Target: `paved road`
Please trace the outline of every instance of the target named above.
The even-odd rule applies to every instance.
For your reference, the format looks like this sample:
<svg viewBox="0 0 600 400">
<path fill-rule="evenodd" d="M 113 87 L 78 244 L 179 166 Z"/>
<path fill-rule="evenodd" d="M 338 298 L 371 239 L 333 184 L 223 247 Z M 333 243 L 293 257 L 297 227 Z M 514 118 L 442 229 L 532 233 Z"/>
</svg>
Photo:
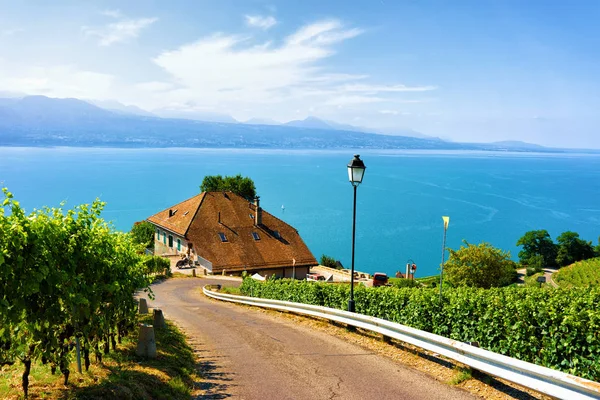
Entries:
<svg viewBox="0 0 600 400">
<path fill-rule="evenodd" d="M 547 268 L 543 268 L 544 275 L 546 278 L 546 283 L 551 286 L 555 288 L 559 287 L 553 279 L 552 275 L 559 270 L 557 268 L 545 267 Z M 524 284 L 524 279 L 526 275 L 526 269 L 524 268 L 522 269 L 518 269 L 517 272 L 518 276 L 517 277 L 517 283 L 520 284 Z"/>
<path fill-rule="evenodd" d="M 247 399 L 453 399 L 475 399 L 470 394 L 438 382 L 424 374 L 410 369 L 362 348 L 321 332 L 250 309 L 206 298 L 201 292 L 202 285 L 219 282 L 206 279 L 170 279 L 152 287 L 157 299 L 148 302 L 150 306 L 162 309 L 167 319 L 175 320 L 192 338 L 192 345 L 197 351 L 205 380 L 200 385 L 207 393 L 201 398 L 208 399 L 238 398 Z"/>
</svg>

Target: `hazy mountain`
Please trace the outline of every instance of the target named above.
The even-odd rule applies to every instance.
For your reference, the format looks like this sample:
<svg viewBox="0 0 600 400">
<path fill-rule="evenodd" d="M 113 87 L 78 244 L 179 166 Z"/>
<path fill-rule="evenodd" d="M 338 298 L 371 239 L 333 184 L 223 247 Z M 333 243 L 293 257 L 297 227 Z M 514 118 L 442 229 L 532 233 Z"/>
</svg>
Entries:
<svg viewBox="0 0 600 400">
<path fill-rule="evenodd" d="M 56 124 L 63 126 L 74 123 L 86 123 L 92 121 L 100 121 L 111 117 L 115 114 L 81 100 L 71 98 L 61 99 L 50 98 L 43 96 L 27 96 L 22 98 L 5 99 L 1 99 L 0 105 L 5 115 L 10 114 L 13 118 L 0 120 L 0 125 L 7 126 L 27 126 L 32 127 L 39 125 L 42 129 L 45 123 L 50 127 Z"/>
<path fill-rule="evenodd" d="M 380 128 L 382 129 L 374 128 L 368 128 L 339 123 L 333 121 L 320 119 L 312 116 L 302 120 L 296 120 L 285 123 L 284 125 L 288 126 L 321 129 L 331 129 L 352 132 L 359 132 L 374 133 L 388 135 L 413 137 L 431 140 L 441 140 L 438 138 L 432 137 L 410 129 Z"/>
<path fill-rule="evenodd" d="M 184 119 L 198 121 L 230 123 L 237 123 L 239 122 L 229 115 L 205 111 L 172 109 L 164 108 L 152 110 L 154 114 L 160 117 L 165 118 Z"/>
<path fill-rule="evenodd" d="M 281 123 L 271 119 L 252 118 L 242 123 L 252 125 L 282 125 Z"/>
<path fill-rule="evenodd" d="M 440 138 L 427 135 L 411 129 L 387 128 L 383 128 L 381 129 L 377 129 L 373 132 L 377 133 L 389 135 L 406 136 L 426 139 L 441 140 Z"/>
<path fill-rule="evenodd" d="M 545 149 L 545 147 L 537 144 L 535 144 L 519 141 L 499 141 L 497 142 L 493 142 L 492 144 L 499 147 L 503 147 L 509 149 L 523 149 L 536 150 Z"/>
<path fill-rule="evenodd" d="M 303 121 L 306 126 L 260 125 L 199 121 L 142 116 L 110 111 L 77 99 L 54 99 L 42 96 L 30 96 L 22 98 L 0 99 L 0 146 L 45 146 L 162 147 L 239 148 L 316 149 L 411 149 L 532 151 L 525 146 L 535 146 L 535 151 L 557 151 L 525 143 L 508 149 L 508 143 L 516 146 L 515 142 L 505 142 L 498 144 L 462 143 L 451 143 L 436 139 L 426 139 L 333 129 L 318 119 L 312 118 Z"/>
<path fill-rule="evenodd" d="M 332 127 L 324 121 L 320 119 L 315 117 L 310 116 L 302 120 L 296 120 L 290 121 L 282 125 L 287 126 L 302 128 L 321 129 L 332 129 Z"/>
<path fill-rule="evenodd" d="M 111 100 L 85 100 L 89 103 L 97 106 L 106 110 L 112 111 L 117 113 L 121 113 L 135 115 L 154 117 L 155 115 L 134 105 L 125 105 L 117 101 Z"/>
</svg>

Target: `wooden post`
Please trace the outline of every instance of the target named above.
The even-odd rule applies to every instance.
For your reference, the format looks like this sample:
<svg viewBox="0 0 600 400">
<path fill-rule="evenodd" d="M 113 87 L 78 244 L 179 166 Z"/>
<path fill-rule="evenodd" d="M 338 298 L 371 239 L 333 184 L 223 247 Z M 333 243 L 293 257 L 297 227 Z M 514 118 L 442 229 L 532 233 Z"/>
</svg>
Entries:
<svg viewBox="0 0 600 400">
<path fill-rule="evenodd" d="M 144 324 L 140 324 L 140 328 L 137 348 L 135 353 L 139 356 L 151 358 L 156 358 L 156 354 L 157 352 L 155 338 L 154 329 L 152 325 Z"/>
<path fill-rule="evenodd" d="M 76 353 L 77 367 L 78 373 L 82 373 L 81 353 L 80 343 L 79 338 L 77 335 L 75 339 L 76 341 Z"/>
<path fill-rule="evenodd" d="M 147 302 L 145 298 L 141 298 L 140 300 L 139 298 L 139 314 L 146 314 L 148 313 L 148 309 Z"/>
<path fill-rule="evenodd" d="M 196 269 L 194 269 L 196 268 L 192 269 L 192 276 L 195 277 L 196 277 Z"/>
<path fill-rule="evenodd" d="M 162 310 L 158 309 L 154 309 L 153 317 L 154 325 L 157 329 L 161 329 L 165 327 L 165 321 L 164 316 Z"/>
</svg>

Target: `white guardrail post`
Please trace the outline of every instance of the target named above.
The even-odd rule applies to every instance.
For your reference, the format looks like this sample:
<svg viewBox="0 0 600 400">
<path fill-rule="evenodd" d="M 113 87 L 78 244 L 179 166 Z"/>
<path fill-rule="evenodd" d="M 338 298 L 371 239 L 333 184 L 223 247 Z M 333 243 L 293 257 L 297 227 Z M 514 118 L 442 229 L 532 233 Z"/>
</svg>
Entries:
<svg viewBox="0 0 600 400">
<path fill-rule="evenodd" d="M 506 380 L 556 398 L 571 400 L 580 399 L 600 399 L 600 383 L 585 379 L 479 348 L 454 340 L 389 321 L 356 313 L 319 306 L 275 300 L 233 295 L 212 291 L 207 284 L 203 289 L 204 294 L 214 299 L 273 309 L 322 318 L 372 331 L 410 344 L 429 351 L 434 352 L 486 373 Z"/>
</svg>

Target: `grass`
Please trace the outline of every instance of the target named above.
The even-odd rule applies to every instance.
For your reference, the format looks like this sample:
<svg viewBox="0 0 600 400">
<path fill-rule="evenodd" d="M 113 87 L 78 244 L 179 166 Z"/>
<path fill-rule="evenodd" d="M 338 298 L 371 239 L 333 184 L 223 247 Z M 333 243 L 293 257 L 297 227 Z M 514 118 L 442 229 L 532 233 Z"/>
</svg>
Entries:
<svg viewBox="0 0 600 400">
<path fill-rule="evenodd" d="M 524 279 L 524 286 L 532 286 L 539 287 L 541 283 L 537 282 L 537 278 L 541 276 L 544 276 L 544 272 L 539 272 L 529 276 L 525 276 Z M 548 285 L 548 283 L 542 283 L 541 287 L 544 287 Z"/>
<path fill-rule="evenodd" d="M 453 385 L 458 385 L 461 383 L 470 379 L 472 379 L 472 369 L 468 367 L 463 367 L 457 366 L 454 368 L 455 372 L 454 376 L 448 381 L 448 384 Z"/>
<path fill-rule="evenodd" d="M 237 287 L 223 286 L 220 291 L 220 292 L 228 294 L 237 295 L 242 295 L 240 288 Z"/>
<path fill-rule="evenodd" d="M 591 259 L 577 262 L 569 266 L 560 269 L 553 277 L 554 281 L 561 287 L 567 288 L 578 287 L 585 287 L 600 286 L 600 258 Z"/>
<path fill-rule="evenodd" d="M 427 287 L 431 287 L 436 285 L 439 284 L 440 279 L 440 275 L 435 275 L 433 276 L 423 277 L 419 278 L 415 278 L 415 280 Z"/>
<path fill-rule="evenodd" d="M 29 399 L 69 400 L 74 399 L 112 399 L 119 400 L 150 399 L 184 399 L 189 400 L 194 391 L 195 383 L 201 379 L 196 370 L 196 363 L 193 351 L 186 341 L 185 335 L 167 320 L 167 328 L 154 330 L 157 348 L 157 358 L 152 360 L 146 359 L 136 356 L 137 330 L 124 339 L 117 350 L 103 356 L 102 364 L 94 363 L 95 358 L 91 355 L 92 363 L 88 372 L 84 370 L 82 374 L 77 373 L 75 361 L 70 366 L 71 373 L 68 385 L 63 385 L 63 377 L 58 373 L 52 376 L 49 365 L 33 364 L 30 377 Z M 23 398 L 21 383 L 22 365 L 17 362 L 14 366 L 0 368 L 0 398 L 10 400 Z M 139 318 L 139 323 L 152 323 L 152 316 L 144 316 Z"/>
</svg>

